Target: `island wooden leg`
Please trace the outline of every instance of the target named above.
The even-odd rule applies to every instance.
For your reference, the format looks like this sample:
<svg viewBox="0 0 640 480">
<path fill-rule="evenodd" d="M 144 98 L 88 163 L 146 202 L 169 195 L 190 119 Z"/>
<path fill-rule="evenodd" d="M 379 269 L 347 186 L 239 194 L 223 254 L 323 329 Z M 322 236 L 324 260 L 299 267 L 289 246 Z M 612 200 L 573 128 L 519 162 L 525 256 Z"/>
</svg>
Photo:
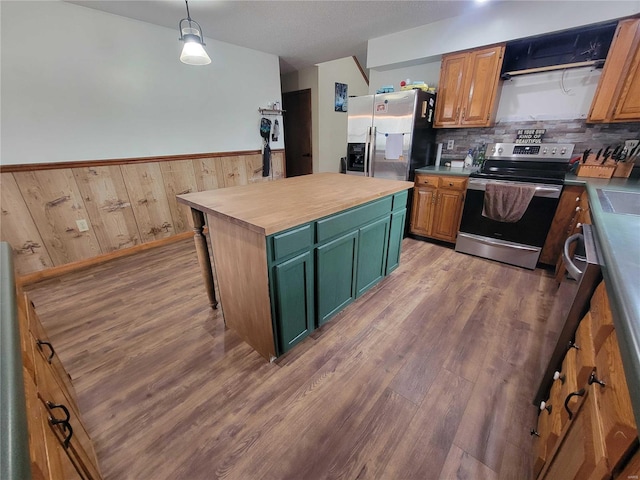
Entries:
<svg viewBox="0 0 640 480">
<path fill-rule="evenodd" d="M 191 208 L 194 226 L 194 239 L 196 250 L 210 305 L 213 309 L 217 309 L 218 304 L 215 293 L 213 274 L 209 252 L 205 235 L 203 234 L 203 230 L 205 223 L 204 213 L 198 210 Z"/>
</svg>

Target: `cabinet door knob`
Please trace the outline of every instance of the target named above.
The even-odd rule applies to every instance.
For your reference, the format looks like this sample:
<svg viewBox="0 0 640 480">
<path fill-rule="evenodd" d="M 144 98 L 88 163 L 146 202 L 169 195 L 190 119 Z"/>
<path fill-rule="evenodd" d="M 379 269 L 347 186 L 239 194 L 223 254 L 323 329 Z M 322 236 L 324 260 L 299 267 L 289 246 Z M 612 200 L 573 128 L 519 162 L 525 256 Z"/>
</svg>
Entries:
<svg viewBox="0 0 640 480">
<path fill-rule="evenodd" d="M 532 428 L 530 430 L 530 435 L 532 436 L 536 435 L 534 436 L 540 437 L 540 435 L 538 431 Z"/>
<path fill-rule="evenodd" d="M 575 342 L 570 341 L 567 346 L 567 350 L 571 349 L 572 348 L 577 349 L 575 350 L 580 350 L 580 347 L 574 343 Z"/>
<path fill-rule="evenodd" d="M 584 388 L 574 392 L 570 393 L 566 398 L 564 403 L 564 407 L 568 413 L 568 417 L 570 421 L 573 417 L 573 413 L 570 409 L 568 405 L 569 402 L 572 397 L 576 396 L 580 396 L 580 397 L 584 396 L 585 392 Z"/>
<path fill-rule="evenodd" d="M 576 202 L 579 202 L 580 201 L 580 197 L 576 197 Z"/>
<path fill-rule="evenodd" d="M 546 410 L 550 415 L 552 411 L 552 405 L 548 404 L 544 401 L 543 400 L 540 404 L 540 411 Z"/>
<path fill-rule="evenodd" d="M 560 380 L 561 384 L 564 384 L 566 379 L 566 375 L 565 374 L 561 374 L 561 372 L 557 371 L 556 371 L 553 376 L 553 380 Z"/>
<path fill-rule="evenodd" d="M 588 384 L 591 385 L 594 383 L 596 383 L 600 385 L 601 387 L 605 387 L 606 385 L 606 383 L 598 378 L 596 375 L 595 369 L 594 371 L 592 371 L 588 380 Z"/>
<path fill-rule="evenodd" d="M 578 207 L 580 206 L 576 207 L 575 211 L 578 212 L 580 211 L 580 207 Z"/>
</svg>

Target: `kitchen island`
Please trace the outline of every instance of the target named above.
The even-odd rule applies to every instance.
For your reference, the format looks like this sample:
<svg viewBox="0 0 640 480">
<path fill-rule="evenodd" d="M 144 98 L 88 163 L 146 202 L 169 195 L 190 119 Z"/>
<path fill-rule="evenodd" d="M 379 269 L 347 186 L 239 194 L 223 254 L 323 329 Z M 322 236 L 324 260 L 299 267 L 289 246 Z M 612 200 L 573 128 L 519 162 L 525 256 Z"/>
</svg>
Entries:
<svg viewBox="0 0 640 480">
<path fill-rule="evenodd" d="M 216 307 L 212 264 L 214 264 L 225 323 L 264 357 L 270 360 L 284 353 L 395 269 L 398 265 L 406 215 L 408 191 L 414 183 L 329 173 L 321 173 L 264 183 L 179 195 L 177 200 L 191 208 L 194 225 L 196 248 L 211 307 Z M 206 217 L 213 254 L 212 263 L 203 231 Z"/>
</svg>

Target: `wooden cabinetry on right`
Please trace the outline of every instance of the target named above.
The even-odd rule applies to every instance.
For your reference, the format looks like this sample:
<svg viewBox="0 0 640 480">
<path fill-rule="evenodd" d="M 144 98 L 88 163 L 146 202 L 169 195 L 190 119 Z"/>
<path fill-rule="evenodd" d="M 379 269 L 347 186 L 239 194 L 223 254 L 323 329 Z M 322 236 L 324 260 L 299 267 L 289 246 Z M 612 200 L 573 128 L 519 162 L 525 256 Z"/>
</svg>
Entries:
<svg viewBox="0 0 640 480">
<path fill-rule="evenodd" d="M 586 122 L 595 123 L 626 122 L 640 121 L 640 18 L 620 21 L 613 39 L 588 117 Z"/>
<path fill-rule="evenodd" d="M 560 260 L 565 240 L 570 236 L 580 231 L 581 224 L 591 224 L 587 192 L 584 186 L 576 186 L 570 185 L 564 187 L 548 234 L 538 262 L 550 265 L 557 265 Z"/>
<path fill-rule="evenodd" d="M 501 85 L 500 75 L 504 54 L 504 44 L 480 49 L 444 55 L 442 59 L 434 125 L 437 128 L 484 127 L 492 125 L 495 119 L 499 86 Z"/>
<path fill-rule="evenodd" d="M 410 228 L 411 233 L 444 241 L 455 243 L 461 219 L 467 182 L 467 178 L 416 174 Z"/>
<path fill-rule="evenodd" d="M 638 433 L 617 339 L 605 286 L 603 281 L 594 292 L 589 311 L 581 321 L 561 367 L 554 377 L 554 383 L 549 394 L 549 401 L 542 405 L 538 420 L 535 456 L 534 465 L 534 478 L 549 480 L 582 480 L 629 479 L 620 475 L 620 471 L 629 466 L 628 460 L 638 443 Z"/>
</svg>

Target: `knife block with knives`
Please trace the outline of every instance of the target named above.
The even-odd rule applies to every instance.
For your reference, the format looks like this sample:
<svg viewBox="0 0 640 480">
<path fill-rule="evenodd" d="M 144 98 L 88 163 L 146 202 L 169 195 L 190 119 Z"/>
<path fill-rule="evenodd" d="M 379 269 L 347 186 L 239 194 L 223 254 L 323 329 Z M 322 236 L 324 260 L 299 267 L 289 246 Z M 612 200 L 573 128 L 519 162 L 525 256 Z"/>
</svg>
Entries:
<svg viewBox="0 0 640 480">
<path fill-rule="evenodd" d="M 629 177 L 634 165 L 634 162 L 637 155 L 636 149 L 632 149 L 627 156 L 627 148 L 617 147 L 611 152 L 611 147 L 607 147 L 602 155 L 602 149 L 596 154 L 589 149 L 584 152 L 583 157 L 580 161 L 576 174 L 578 176 L 596 178 L 610 178 L 614 177 L 623 178 Z"/>
</svg>

